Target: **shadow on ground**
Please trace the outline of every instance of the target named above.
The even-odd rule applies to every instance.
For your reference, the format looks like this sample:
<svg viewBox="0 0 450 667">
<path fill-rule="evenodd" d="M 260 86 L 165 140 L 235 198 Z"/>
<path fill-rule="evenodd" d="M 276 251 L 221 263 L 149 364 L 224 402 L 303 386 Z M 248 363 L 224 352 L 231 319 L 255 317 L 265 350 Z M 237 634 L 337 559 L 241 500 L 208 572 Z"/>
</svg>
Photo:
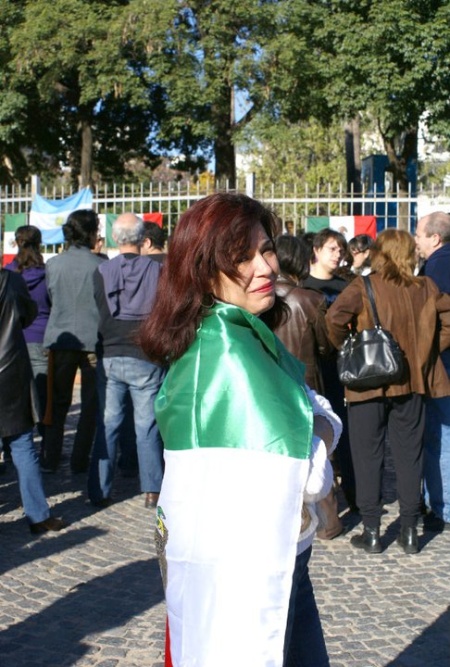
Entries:
<svg viewBox="0 0 450 667">
<path fill-rule="evenodd" d="M 433 665 L 441 667 L 448 667 L 450 663 L 450 607 L 445 612 L 403 651 L 396 658 L 385 665 L 385 667 L 426 667 L 429 663 L 430 656 L 433 656 Z"/>
<path fill-rule="evenodd" d="M 163 589 L 160 583 L 159 568 L 156 559 L 137 561 L 118 568 L 113 572 L 93 579 L 76 587 L 49 607 L 0 633 L 0 651 L 3 665 L 44 665 L 61 667 L 73 664 L 91 648 L 82 640 L 90 634 L 107 634 L 108 630 L 127 624 L 130 620 L 163 600 Z M 110 644 L 114 643 L 113 636 Z"/>
</svg>

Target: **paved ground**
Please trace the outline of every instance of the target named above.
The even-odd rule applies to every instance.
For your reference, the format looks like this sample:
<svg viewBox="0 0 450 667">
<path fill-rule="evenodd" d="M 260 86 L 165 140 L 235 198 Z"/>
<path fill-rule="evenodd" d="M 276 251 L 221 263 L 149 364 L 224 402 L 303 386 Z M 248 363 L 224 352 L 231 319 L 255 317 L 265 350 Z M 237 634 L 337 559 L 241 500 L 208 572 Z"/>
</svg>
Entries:
<svg viewBox="0 0 450 667">
<path fill-rule="evenodd" d="M 0 479 L 0 667 L 163 667 L 165 609 L 161 583 L 152 539 L 154 510 L 145 510 L 136 479 L 117 478 L 113 506 L 96 512 L 86 502 L 86 475 L 71 476 L 66 459 L 60 473 L 44 478 L 47 495 L 56 515 L 62 515 L 71 525 L 60 533 L 31 537 L 19 506 L 20 500 L 12 466 Z M 421 535 L 421 553 L 407 557 L 394 542 L 398 529 L 393 474 L 388 471 L 385 482 L 386 513 L 383 518 L 384 552 L 380 555 L 360 554 L 349 546 L 350 535 L 359 530 L 356 518 L 343 514 L 350 533 L 329 543 L 315 542 L 311 571 L 325 632 L 332 667 L 450 667 L 450 533 Z M 75 405 L 68 424 L 65 453 L 69 452 L 77 410 Z"/>
</svg>

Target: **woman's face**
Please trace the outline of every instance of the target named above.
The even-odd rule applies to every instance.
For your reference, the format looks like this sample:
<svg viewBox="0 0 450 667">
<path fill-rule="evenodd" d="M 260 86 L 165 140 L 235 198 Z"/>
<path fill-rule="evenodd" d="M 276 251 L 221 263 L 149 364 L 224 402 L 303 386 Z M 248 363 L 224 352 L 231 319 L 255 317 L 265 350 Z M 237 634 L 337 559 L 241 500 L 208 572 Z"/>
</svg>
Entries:
<svg viewBox="0 0 450 667">
<path fill-rule="evenodd" d="M 357 269 L 361 267 L 365 260 L 369 257 L 370 253 L 370 252 L 369 248 L 364 251 L 358 250 L 357 248 L 353 250 L 351 250 L 351 253 L 353 257 L 353 265 L 352 263 L 353 268 Z"/>
<path fill-rule="evenodd" d="M 259 315 L 272 307 L 275 300 L 275 282 L 279 271 L 278 262 L 273 244 L 260 223 L 252 229 L 251 246 L 246 257 L 242 258 L 237 267 L 239 274 L 238 280 L 234 281 L 220 271 L 214 289 L 214 295 L 220 300 L 240 307 L 255 315 Z"/>
</svg>

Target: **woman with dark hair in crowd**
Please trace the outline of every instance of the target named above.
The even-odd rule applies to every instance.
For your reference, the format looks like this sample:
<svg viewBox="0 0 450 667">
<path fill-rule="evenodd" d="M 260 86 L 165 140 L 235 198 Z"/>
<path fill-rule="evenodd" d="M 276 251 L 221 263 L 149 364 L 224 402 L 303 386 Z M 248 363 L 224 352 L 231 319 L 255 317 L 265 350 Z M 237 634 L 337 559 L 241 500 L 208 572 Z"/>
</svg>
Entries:
<svg viewBox="0 0 450 667">
<path fill-rule="evenodd" d="M 43 418 L 45 412 L 47 391 L 47 374 L 48 352 L 43 345 L 44 334 L 50 314 L 51 304 L 46 285 L 44 260 L 41 251 L 42 238 L 40 230 L 33 225 L 19 226 L 15 232 L 15 239 L 19 250 L 14 260 L 4 268 L 20 273 L 24 279 L 31 297 L 36 302 L 38 309 L 37 315 L 33 322 L 23 331 L 29 354 L 38 395 L 39 409 Z M 38 426 L 39 434 L 43 434 L 44 426 L 40 422 Z"/>
<path fill-rule="evenodd" d="M 313 257 L 311 262 L 309 275 L 303 282 L 303 287 L 319 291 L 326 297 L 327 307 L 331 305 L 337 297 L 348 285 L 349 281 L 339 275 L 342 260 L 345 255 L 347 247 L 345 237 L 339 232 L 328 227 L 319 231 L 313 238 Z M 336 451 L 334 463 L 341 480 L 341 487 L 347 501 L 350 511 L 358 511 L 355 499 L 355 481 L 349 441 L 346 409 L 344 399 L 344 391 L 337 372 L 336 354 L 321 359 L 322 373 L 324 384 L 324 395 L 330 402 L 334 410 L 342 420 L 343 426 L 343 432 Z"/>
<path fill-rule="evenodd" d="M 390 385 L 365 391 L 345 390 L 348 412 L 350 439 L 356 479 L 356 498 L 364 525 L 363 533 L 350 538 L 353 546 L 371 553 L 381 553 L 380 524 L 382 509 L 381 487 L 386 433 L 395 466 L 400 513 L 400 532 L 398 543 L 408 555 L 419 551 L 417 528 L 421 505 L 421 487 L 425 394 L 437 397 L 450 394 L 450 383 L 438 352 L 450 346 L 450 295 L 440 293 L 432 279 L 414 276 L 416 258 L 414 238 L 406 230 L 388 229 L 379 234 L 372 249 L 372 273 L 370 278 L 381 326 L 389 331 L 405 354 L 407 368 L 401 381 Z M 326 317 L 329 334 L 333 343 L 339 348 L 348 334 L 350 323 L 359 331 L 374 327 L 372 312 L 363 278 L 357 276 L 336 300 L 327 313 Z"/>
<path fill-rule="evenodd" d="M 152 313 L 143 326 L 141 340 L 145 353 L 155 362 L 170 363 L 168 374 L 154 405 L 165 448 L 165 473 L 157 510 L 157 538 L 166 590 L 169 638 L 165 664 L 216 667 L 281 666 L 303 499 L 328 493 L 332 479 L 324 442 L 312 433 L 322 425 L 324 436 L 335 442 L 340 428 L 330 410 L 303 383 L 303 367 L 284 347 L 261 317 L 272 327 L 281 323 L 286 308 L 275 292 L 278 264 L 274 248 L 275 216 L 260 203 L 244 195 L 217 193 L 199 201 L 181 216 L 173 236 Z M 322 637 L 316 635 L 316 624 L 305 618 L 312 653 L 319 645 L 320 667 L 329 665 Z M 312 588 L 303 593 L 313 599 Z"/>
<path fill-rule="evenodd" d="M 290 352 L 305 364 L 305 382 L 319 393 L 323 394 L 324 390 L 319 358 L 327 355 L 334 349 L 328 340 L 325 323 L 326 301 L 324 296 L 317 291 L 303 288 L 303 281 L 309 276 L 310 247 L 298 237 L 283 235 L 276 238 L 275 245 L 280 271 L 276 284 L 276 293 L 283 298 L 290 308 L 289 318 L 281 325 L 275 331 Z"/>
<path fill-rule="evenodd" d="M 275 244 L 280 271 L 276 284 L 276 291 L 289 306 L 290 311 L 289 318 L 274 330 L 288 350 L 305 365 L 305 380 L 307 385 L 319 393 L 324 395 L 324 387 L 320 359 L 329 356 L 334 349 L 327 336 L 325 320 L 326 308 L 326 298 L 315 290 L 302 288 L 302 283 L 309 276 L 310 246 L 300 238 L 287 235 L 283 235 L 276 238 Z M 343 532 L 343 527 L 338 514 L 338 507 L 336 495 L 333 488 L 327 497 L 320 501 L 319 505 L 323 519 L 323 524 L 317 532 L 318 537 L 322 539 L 333 539 Z"/>
<path fill-rule="evenodd" d="M 276 284 L 276 293 L 282 297 L 289 307 L 290 313 L 286 321 L 276 328 L 275 332 L 291 353 L 305 365 L 305 380 L 309 387 L 323 395 L 323 383 L 319 357 L 330 354 L 334 348 L 328 340 L 325 321 L 326 307 L 326 298 L 317 291 L 303 288 L 302 281 L 308 276 L 311 251 L 310 246 L 300 238 L 287 235 L 283 235 L 276 238 L 275 244 L 280 271 Z M 338 514 L 338 504 L 335 491 L 332 487 L 326 497 L 313 504 L 304 503 L 302 513 L 302 530 L 297 551 L 297 564 L 291 601 L 291 606 L 295 604 L 295 613 L 292 620 L 292 626 L 290 660 L 285 664 L 297 667 L 308 665 L 322 665 L 321 657 L 316 653 L 312 655 L 308 639 L 311 634 L 311 623 L 314 618 L 317 625 L 317 637 L 321 634 L 320 619 L 318 613 L 311 616 L 308 612 L 309 597 L 304 595 L 305 587 L 310 586 L 308 565 L 312 552 L 313 539 L 315 535 L 321 539 L 331 540 L 343 533 L 343 526 Z"/>
<path fill-rule="evenodd" d="M 371 271 L 371 267 L 370 252 L 374 242 L 374 239 L 370 236 L 365 234 L 361 234 L 354 237 L 348 242 L 347 247 L 346 262 L 351 272 L 355 275 L 368 275 Z"/>
</svg>

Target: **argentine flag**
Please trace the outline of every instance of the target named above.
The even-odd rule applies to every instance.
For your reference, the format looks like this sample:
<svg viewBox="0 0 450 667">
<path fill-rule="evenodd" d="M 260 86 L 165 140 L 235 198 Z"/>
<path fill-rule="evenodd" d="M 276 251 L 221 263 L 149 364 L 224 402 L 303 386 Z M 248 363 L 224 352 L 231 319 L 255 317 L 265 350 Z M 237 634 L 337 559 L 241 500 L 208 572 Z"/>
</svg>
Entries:
<svg viewBox="0 0 450 667">
<path fill-rule="evenodd" d="M 62 227 L 70 213 L 76 210 L 92 208 L 93 197 L 90 188 L 84 188 L 77 193 L 71 196 L 61 200 L 48 200 L 39 195 L 35 195 L 31 207 L 29 220 L 31 224 L 39 228 L 41 232 L 43 244 L 47 245 L 63 243 L 64 241 Z"/>
</svg>

